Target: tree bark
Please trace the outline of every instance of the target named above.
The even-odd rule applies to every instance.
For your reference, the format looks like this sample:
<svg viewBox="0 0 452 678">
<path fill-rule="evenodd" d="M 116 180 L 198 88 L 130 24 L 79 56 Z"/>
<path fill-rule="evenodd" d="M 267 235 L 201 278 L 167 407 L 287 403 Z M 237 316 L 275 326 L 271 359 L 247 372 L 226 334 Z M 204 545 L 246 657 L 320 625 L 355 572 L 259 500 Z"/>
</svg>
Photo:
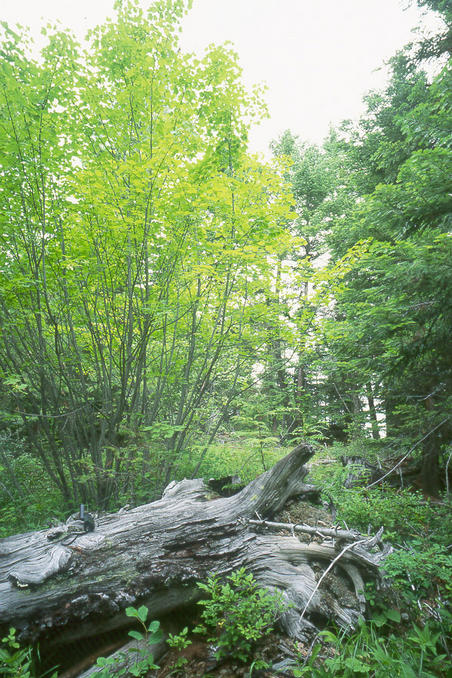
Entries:
<svg viewBox="0 0 452 678">
<path fill-rule="evenodd" d="M 419 479 L 422 489 L 429 494 L 433 496 L 438 496 L 440 491 L 440 467 L 439 462 L 441 447 L 441 429 L 439 429 L 425 439 L 422 446 L 422 459 Z M 425 409 L 429 412 L 433 412 L 435 408 L 434 398 L 430 394 L 424 401 Z"/>
<path fill-rule="evenodd" d="M 194 601 L 200 595 L 196 584 L 214 572 L 223 576 L 240 567 L 246 567 L 263 586 L 281 589 L 289 606 L 281 621 L 289 635 L 302 638 L 322 620 L 333 619 L 342 626 L 353 625 L 363 611 L 363 577 L 376 576 L 385 551 L 376 549 L 376 541 L 354 545 L 349 540 L 342 558 L 343 535 L 337 533 L 337 539 L 320 531 L 303 544 L 290 528 L 283 534 L 272 534 L 270 525 L 250 524 L 251 519 L 272 518 L 291 497 L 313 491 L 303 480 L 308 471 L 304 465 L 313 454 L 313 449 L 304 443 L 233 497 L 217 497 L 202 480 L 186 480 L 168 485 L 160 501 L 97 518 L 94 532 L 79 534 L 67 533 L 67 526 L 9 537 L 0 541 L 0 631 L 14 625 L 22 640 L 62 645 L 131 624 L 123 610 L 128 606 L 148 605 L 152 619 Z M 346 585 L 334 593 L 334 585 L 316 587 L 322 570 L 336 558 Z"/>
<path fill-rule="evenodd" d="M 371 425 L 372 432 L 372 436 L 375 441 L 380 439 L 379 427 L 376 410 L 374 398 L 372 384 L 367 382 L 366 387 L 366 395 L 368 403 L 370 421 Z"/>
</svg>

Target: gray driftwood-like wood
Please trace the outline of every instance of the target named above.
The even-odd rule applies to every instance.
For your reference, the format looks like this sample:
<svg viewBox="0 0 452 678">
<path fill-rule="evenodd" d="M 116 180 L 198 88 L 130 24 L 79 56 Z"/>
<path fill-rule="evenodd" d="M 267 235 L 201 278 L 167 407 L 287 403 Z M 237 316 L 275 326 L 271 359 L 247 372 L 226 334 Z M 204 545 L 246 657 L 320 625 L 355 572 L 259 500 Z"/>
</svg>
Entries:
<svg viewBox="0 0 452 678">
<path fill-rule="evenodd" d="M 242 566 L 251 571 L 262 585 L 282 590 L 290 606 L 281 622 L 290 635 L 301 637 L 321 619 L 333 619 L 341 625 L 354 625 L 362 611 L 363 575 L 377 571 L 384 554 L 375 541 L 349 548 L 338 565 L 343 576 L 341 586 L 327 579 L 317 591 L 317 582 L 328 564 L 338 556 L 342 547 L 340 540 L 304 543 L 294 534 L 285 536 L 249 523 L 256 518 L 270 518 L 281 509 L 289 498 L 313 491 L 304 481 L 307 471 L 304 465 L 314 453 L 309 445 L 301 445 L 237 494 L 227 498 L 217 498 L 202 480 L 186 480 L 168 485 L 160 501 L 102 517 L 96 521 L 95 531 L 86 534 L 66 533 L 67 526 L 0 539 L 0 630 L 12 625 L 18 629 L 22 639 L 30 641 L 54 638 L 59 645 L 125 626 L 131 621 L 123 613 L 127 606 L 148 605 L 151 620 L 195 600 L 199 594 L 196 584 L 213 572 L 225 575 Z"/>
<path fill-rule="evenodd" d="M 348 541 L 355 541 L 361 537 L 360 533 L 354 530 L 345 530 L 338 528 L 328 528 L 317 526 L 311 526 L 303 524 L 278 523 L 273 521 L 263 520 L 253 520 L 249 520 L 249 524 L 253 525 L 278 529 L 282 529 L 309 534 L 314 536 L 329 537 L 336 539 L 342 539 Z"/>
</svg>

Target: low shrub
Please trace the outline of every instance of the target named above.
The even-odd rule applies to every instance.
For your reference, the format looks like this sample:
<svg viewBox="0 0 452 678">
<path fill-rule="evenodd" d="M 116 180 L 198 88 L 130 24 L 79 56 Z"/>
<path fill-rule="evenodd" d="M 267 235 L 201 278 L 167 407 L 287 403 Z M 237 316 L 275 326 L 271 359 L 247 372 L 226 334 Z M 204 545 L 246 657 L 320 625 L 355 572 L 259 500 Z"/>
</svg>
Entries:
<svg viewBox="0 0 452 678">
<path fill-rule="evenodd" d="M 261 638 L 270 633 L 278 619 L 285 609 L 282 594 L 260 587 L 251 574 L 247 574 L 243 567 L 228 576 L 225 583 L 221 583 L 217 575 L 211 576 L 206 583 L 198 583 L 199 588 L 207 595 L 206 599 L 198 602 L 204 608 L 201 616 L 203 621 L 193 631 L 206 635 L 209 641 L 217 647 L 216 656 L 220 658 L 228 656 L 246 663 L 253 655 L 256 644 Z"/>
</svg>

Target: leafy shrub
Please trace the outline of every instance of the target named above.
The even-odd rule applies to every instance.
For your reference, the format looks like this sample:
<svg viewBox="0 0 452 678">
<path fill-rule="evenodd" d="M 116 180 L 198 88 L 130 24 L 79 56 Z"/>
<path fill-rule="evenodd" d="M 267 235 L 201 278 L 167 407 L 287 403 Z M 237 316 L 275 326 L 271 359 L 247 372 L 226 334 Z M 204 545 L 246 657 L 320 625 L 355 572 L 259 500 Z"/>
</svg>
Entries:
<svg viewBox="0 0 452 678">
<path fill-rule="evenodd" d="M 383 484 L 368 488 L 365 476 L 362 477 L 362 485 L 349 488 L 344 487 L 345 480 L 353 470 L 353 465 L 348 465 L 345 469 L 339 462 L 326 465 L 314 465 L 309 478 L 321 486 L 325 499 L 332 499 L 337 511 L 337 519 L 344 521 L 348 525 L 364 532 L 370 527 L 374 532 L 383 526 L 387 537 L 392 535 L 414 536 L 422 534 L 435 520 L 439 508 L 424 500 L 422 493 L 406 488 L 396 488 Z M 357 451 L 356 446 L 351 448 L 337 445 L 334 449 L 328 451 L 328 456 L 337 457 L 341 453 L 347 455 Z M 362 471 L 362 467 L 357 465 L 357 470 Z"/>
<path fill-rule="evenodd" d="M 434 579 L 445 586 L 452 581 L 452 555 L 443 545 L 435 543 L 426 543 L 426 540 L 418 539 L 413 539 L 405 548 L 396 550 L 387 557 L 384 565 L 386 576 L 391 579 L 394 586 L 406 592 L 413 586 L 419 594 L 426 594 L 430 588 Z"/>
<path fill-rule="evenodd" d="M 343 483 L 350 471 L 350 467 L 344 468 L 338 463 L 314 464 L 311 477 L 322 486 L 325 499 L 332 500 L 337 510 L 337 519 L 364 532 L 369 528 L 375 532 L 383 525 L 385 539 L 390 540 L 397 549 L 385 560 L 385 571 L 404 598 L 407 605 L 432 591 L 433 586 L 439 585 L 445 594 L 450 594 L 450 584 L 452 572 L 452 555 L 449 549 L 451 538 L 450 503 L 438 504 L 426 500 L 421 493 L 413 490 L 396 488 L 385 485 L 378 485 L 370 488 L 362 487 L 345 488 Z M 357 447 L 337 445 L 327 451 L 329 458 L 360 451 Z"/>
<path fill-rule="evenodd" d="M 126 658 L 126 654 L 121 652 L 115 656 L 107 657 L 99 657 L 97 660 L 97 665 L 101 670 L 95 674 L 99 678 L 109 678 L 113 675 L 116 676 L 131 675 L 136 677 L 145 676 L 151 670 L 160 668 L 155 664 L 151 649 L 152 645 L 162 639 L 163 635 L 160 629 L 160 621 L 153 621 L 147 626 L 148 607 L 142 606 L 138 609 L 131 607 L 126 608 L 126 615 L 136 619 L 140 624 L 142 631 L 133 630 L 129 631 L 129 636 L 140 642 L 145 641 L 142 647 L 133 648 L 129 651 L 135 651 L 138 657 L 136 662 L 131 666 L 127 665 L 121 666 L 124 662 Z M 113 673 L 109 670 L 114 667 Z"/>
<path fill-rule="evenodd" d="M 282 595 L 260 587 L 251 574 L 247 574 L 243 567 L 229 575 L 225 584 L 220 583 L 217 575 L 211 576 L 206 583 L 198 583 L 199 588 L 207 594 L 208 598 L 198 602 L 203 608 L 202 616 L 203 622 L 193 630 L 208 636 L 208 640 L 217 646 L 217 658 L 228 656 L 246 662 L 253 654 L 254 647 L 261 638 L 269 633 L 284 610 Z"/>
<path fill-rule="evenodd" d="M 332 499 L 337 507 L 337 518 L 344 520 L 347 524 L 366 532 L 369 527 L 376 532 L 382 525 L 387 533 L 397 533 L 398 536 L 415 534 L 419 527 L 426 523 L 431 512 L 428 504 L 424 503 L 422 494 L 404 489 L 397 490 L 383 486 L 377 486 L 369 489 L 360 487 L 350 489 L 342 488 L 341 493 Z"/>
</svg>

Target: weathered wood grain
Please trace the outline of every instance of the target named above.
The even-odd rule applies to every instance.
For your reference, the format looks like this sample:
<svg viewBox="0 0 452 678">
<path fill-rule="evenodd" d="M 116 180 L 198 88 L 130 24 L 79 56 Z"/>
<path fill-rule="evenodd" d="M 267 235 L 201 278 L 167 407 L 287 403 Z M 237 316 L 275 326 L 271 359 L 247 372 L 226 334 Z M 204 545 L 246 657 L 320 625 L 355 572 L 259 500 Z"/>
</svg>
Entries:
<svg viewBox="0 0 452 678">
<path fill-rule="evenodd" d="M 291 635 L 300 636 L 320 618 L 333 618 L 342 625 L 354 625 L 362 611 L 363 603 L 357 590 L 362 582 L 362 571 L 378 569 L 382 553 L 361 546 L 349 549 L 343 560 L 342 570 L 348 583 L 347 595 L 338 598 L 330 591 L 316 590 L 321 564 L 330 562 L 338 555 L 338 546 L 333 543 L 302 543 L 295 535 L 283 536 L 250 524 L 250 519 L 271 517 L 281 509 L 289 498 L 313 490 L 303 482 L 307 471 L 304 465 L 314 453 L 309 445 L 300 446 L 233 497 L 216 498 L 202 480 L 186 480 L 168 485 L 160 500 L 126 511 L 99 517 L 94 532 L 74 536 L 65 533 L 65 527 L 32 533 L 13 536 L 0 541 L 0 627 L 15 626 L 23 639 L 36 640 L 45 638 L 47 643 L 61 644 L 107 630 L 119 628 L 130 622 L 123 611 L 129 605 L 147 604 L 152 619 L 195 600 L 198 594 L 196 583 L 214 572 L 224 575 L 244 565 L 265 586 L 282 590 L 289 606 L 282 622 Z M 308 609 L 301 620 L 300 613 L 309 601 Z"/>
</svg>

